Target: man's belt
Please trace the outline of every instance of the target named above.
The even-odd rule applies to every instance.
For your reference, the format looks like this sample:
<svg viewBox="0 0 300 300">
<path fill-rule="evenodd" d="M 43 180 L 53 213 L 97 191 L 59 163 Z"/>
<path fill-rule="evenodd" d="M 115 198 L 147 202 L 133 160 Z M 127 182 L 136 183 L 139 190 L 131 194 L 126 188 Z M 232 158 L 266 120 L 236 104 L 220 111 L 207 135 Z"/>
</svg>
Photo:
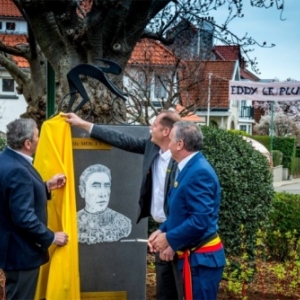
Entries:
<svg viewBox="0 0 300 300">
<path fill-rule="evenodd" d="M 184 259 L 183 264 L 183 275 L 185 298 L 187 300 L 192 300 L 193 298 L 192 287 L 192 283 L 189 258 L 191 252 L 192 253 L 202 253 L 215 252 L 220 250 L 224 247 L 218 235 L 214 234 L 209 237 L 210 239 L 208 242 L 206 239 L 206 243 L 202 246 L 200 242 L 200 246 L 195 247 L 191 249 L 188 249 L 184 251 L 177 251 L 178 257 L 180 259 Z"/>
</svg>

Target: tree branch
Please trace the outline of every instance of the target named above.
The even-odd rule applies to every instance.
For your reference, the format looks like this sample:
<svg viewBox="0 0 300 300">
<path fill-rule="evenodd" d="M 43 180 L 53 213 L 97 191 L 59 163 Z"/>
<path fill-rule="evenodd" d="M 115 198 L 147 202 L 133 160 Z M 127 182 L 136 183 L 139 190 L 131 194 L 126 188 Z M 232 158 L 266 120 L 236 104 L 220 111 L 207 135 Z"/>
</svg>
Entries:
<svg viewBox="0 0 300 300">
<path fill-rule="evenodd" d="M 27 83 L 30 79 L 28 75 L 22 71 L 21 70 L 13 60 L 11 57 L 7 57 L 5 54 L 1 53 L 0 54 L 0 64 L 7 69 L 7 70 L 15 81 L 20 82 L 20 79 L 23 83 Z"/>
<path fill-rule="evenodd" d="M 1 40 L 0 42 L 0 51 L 4 52 L 11 55 L 20 56 L 25 58 L 27 57 L 26 54 L 27 51 L 23 49 L 23 50 L 19 47 L 20 48 L 16 48 L 16 46 L 11 46 L 4 44 Z"/>
</svg>

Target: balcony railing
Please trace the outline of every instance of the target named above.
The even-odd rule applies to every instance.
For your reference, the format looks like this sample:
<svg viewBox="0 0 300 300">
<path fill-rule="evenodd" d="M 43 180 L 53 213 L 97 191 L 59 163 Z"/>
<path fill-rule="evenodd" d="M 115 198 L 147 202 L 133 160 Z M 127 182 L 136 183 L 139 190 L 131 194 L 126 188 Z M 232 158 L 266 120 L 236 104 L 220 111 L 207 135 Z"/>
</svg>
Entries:
<svg viewBox="0 0 300 300">
<path fill-rule="evenodd" d="M 253 119 L 254 113 L 254 108 L 251 106 L 241 106 L 240 112 L 240 116 L 238 117 L 242 118 L 246 118 Z"/>
</svg>

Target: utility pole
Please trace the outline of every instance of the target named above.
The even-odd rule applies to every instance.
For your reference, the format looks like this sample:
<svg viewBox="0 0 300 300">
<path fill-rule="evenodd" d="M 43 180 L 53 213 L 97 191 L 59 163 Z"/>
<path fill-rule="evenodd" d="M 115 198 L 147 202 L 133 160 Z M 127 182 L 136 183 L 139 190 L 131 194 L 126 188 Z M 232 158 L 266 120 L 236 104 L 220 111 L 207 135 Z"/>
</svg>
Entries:
<svg viewBox="0 0 300 300">
<path fill-rule="evenodd" d="M 270 127 L 270 152 L 273 160 L 273 144 L 274 128 L 274 101 L 271 101 L 271 110 Z"/>
</svg>

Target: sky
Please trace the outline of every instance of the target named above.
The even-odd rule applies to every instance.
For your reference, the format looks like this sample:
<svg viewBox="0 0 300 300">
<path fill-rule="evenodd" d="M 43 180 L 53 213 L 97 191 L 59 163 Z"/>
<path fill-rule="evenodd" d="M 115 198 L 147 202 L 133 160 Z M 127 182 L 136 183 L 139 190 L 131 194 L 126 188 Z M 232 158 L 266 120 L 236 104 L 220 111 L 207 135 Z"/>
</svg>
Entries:
<svg viewBox="0 0 300 300">
<path fill-rule="evenodd" d="M 249 54 L 250 58 L 256 57 L 258 64 L 257 66 L 261 74 L 256 74 L 250 68 L 249 70 L 262 79 L 278 79 L 284 82 L 288 77 L 300 82 L 300 0 L 284 0 L 284 11 L 282 15 L 283 22 L 280 17 L 280 11 L 273 7 L 268 9 L 262 8 L 255 8 L 250 5 L 250 0 L 243 0 L 244 5 L 243 8 L 244 18 L 236 18 L 229 23 L 229 29 L 238 36 L 242 36 L 246 33 L 260 43 L 267 42 L 267 44 L 275 44 L 276 46 L 272 48 L 264 48 L 252 46 L 255 50 Z M 223 24 L 229 11 L 224 6 L 216 11 L 213 15 L 217 24 Z"/>
</svg>

